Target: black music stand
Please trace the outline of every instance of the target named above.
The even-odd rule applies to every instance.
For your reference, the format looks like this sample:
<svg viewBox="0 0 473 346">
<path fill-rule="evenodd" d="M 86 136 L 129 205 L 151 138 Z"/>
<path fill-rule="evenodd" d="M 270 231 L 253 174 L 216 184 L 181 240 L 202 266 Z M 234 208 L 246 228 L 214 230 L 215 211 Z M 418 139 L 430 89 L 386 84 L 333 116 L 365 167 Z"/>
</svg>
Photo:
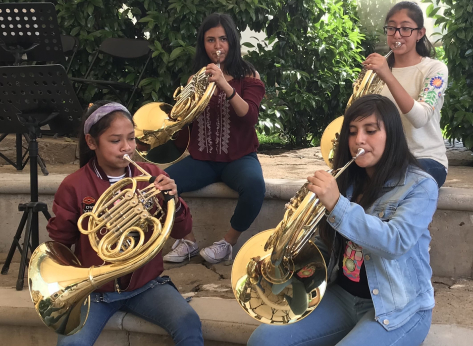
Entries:
<svg viewBox="0 0 473 346">
<path fill-rule="evenodd" d="M 36 138 L 41 132 L 41 127 L 47 126 L 52 130 L 58 132 L 74 133 L 79 129 L 82 111 L 80 104 L 64 69 L 62 65 L 40 65 L 36 66 L 20 66 L 0 67 L 0 128 L 7 133 L 29 133 L 31 201 L 19 204 L 19 209 L 23 214 L 6 260 L 1 272 L 4 276 L 8 272 L 10 264 L 16 249 L 21 253 L 21 260 L 16 289 L 21 291 L 23 287 L 25 269 L 28 263 L 28 250 L 33 251 L 39 244 L 38 215 L 41 211 L 48 221 L 50 217 L 46 204 L 38 201 L 38 188 L 37 161 L 38 145 Z M 19 243 L 26 223 L 23 247 Z"/>
<path fill-rule="evenodd" d="M 0 4 L 0 62 L 10 64 L 19 64 L 23 60 L 39 62 L 52 62 L 65 64 L 66 60 L 63 52 L 62 45 L 55 7 L 52 3 L 12 3 Z"/>
<path fill-rule="evenodd" d="M 62 47 L 62 43 L 58 26 L 55 6 L 51 3 L 28 3 L 14 3 L 0 4 L 0 65 L 20 65 L 23 61 L 38 62 L 49 62 L 65 64 L 66 62 Z M 22 150 L 22 133 L 16 133 L 16 163 L 0 153 L 0 156 L 6 161 L 18 170 L 22 170 L 27 163 L 28 149 L 23 155 Z M 44 175 L 48 174 L 44 163 L 38 154 L 37 161 Z M 2 131 L 0 138 L 0 142 L 8 135 Z M 27 142 L 30 142 L 27 132 L 23 134 Z"/>
</svg>

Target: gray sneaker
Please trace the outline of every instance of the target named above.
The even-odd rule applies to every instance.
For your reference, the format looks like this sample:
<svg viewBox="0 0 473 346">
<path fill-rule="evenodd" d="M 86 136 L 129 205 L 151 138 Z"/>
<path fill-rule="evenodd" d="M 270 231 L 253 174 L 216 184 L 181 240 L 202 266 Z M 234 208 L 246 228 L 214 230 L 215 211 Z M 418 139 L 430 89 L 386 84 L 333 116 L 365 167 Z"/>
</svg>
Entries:
<svg viewBox="0 0 473 346">
<path fill-rule="evenodd" d="M 202 249 L 200 252 L 200 254 L 207 262 L 215 264 L 221 262 L 225 260 L 232 260 L 232 245 L 223 239 L 221 241 L 215 242 L 212 245 Z"/>
<path fill-rule="evenodd" d="M 163 257 L 164 261 L 178 263 L 183 262 L 187 257 L 190 261 L 190 258 L 198 254 L 199 250 L 197 243 L 189 240 L 184 239 L 176 240 L 172 247 L 172 251 L 171 251 Z"/>
</svg>

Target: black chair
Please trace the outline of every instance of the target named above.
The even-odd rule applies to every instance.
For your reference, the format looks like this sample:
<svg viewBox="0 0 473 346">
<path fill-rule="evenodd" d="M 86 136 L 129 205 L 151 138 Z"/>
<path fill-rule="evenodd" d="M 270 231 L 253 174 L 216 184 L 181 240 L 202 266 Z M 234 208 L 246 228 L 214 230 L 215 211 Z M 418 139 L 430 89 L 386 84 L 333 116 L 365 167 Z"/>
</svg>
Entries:
<svg viewBox="0 0 473 346">
<path fill-rule="evenodd" d="M 75 37 L 68 35 L 60 35 L 62 44 L 63 51 L 67 59 L 67 62 L 66 73 L 68 73 L 72 64 L 72 62 L 76 54 L 79 47 L 79 40 Z"/>
<path fill-rule="evenodd" d="M 143 78 L 143 74 L 152 56 L 152 52 L 149 46 L 149 42 L 145 40 L 122 38 L 109 38 L 104 40 L 97 51 L 94 55 L 87 71 L 83 78 L 71 78 L 72 81 L 77 82 L 81 84 L 77 91 L 78 93 L 83 84 L 92 84 L 100 88 L 110 88 L 121 102 L 129 108 L 139 84 Z M 99 54 L 107 54 L 113 57 L 127 60 L 143 58 L 147 56 L 146 60 L 141 69 L 140 75 L 134 85 L 122 82 L 90 79 L 89 77 Z M 126 99 L 122 94 L 121 96 L 120 91 L 131 91 L 130 96 Z"/>
</svg>

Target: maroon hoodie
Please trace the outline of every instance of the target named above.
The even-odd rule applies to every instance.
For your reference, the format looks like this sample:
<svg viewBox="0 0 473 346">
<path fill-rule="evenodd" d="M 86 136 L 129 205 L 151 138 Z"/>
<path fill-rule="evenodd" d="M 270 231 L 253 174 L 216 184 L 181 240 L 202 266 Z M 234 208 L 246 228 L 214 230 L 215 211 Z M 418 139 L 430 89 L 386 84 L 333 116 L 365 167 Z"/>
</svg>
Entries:
<svg viewBox="0 0 473 346">
<path fill-rule="evenodd" d="M 80 233 L 77 226 L 78 217 L 85 212 L 91 211 L 95 203 L 105 190 L 111 186 L 107 176 L 99 166 L 95 158 L 90 160 L 88 164 L 66 177 L 59 187 L 55 195 L 52 209 L 55 215 L 49 221 L 47 227 L 50 238 L 69 247 L 75 243 L 75 253 L 83 267 L 100 266 L 103 262 L 92 248 L 87 235 Z M 121 291 L 131 291 L 139 288 L 151 280 L 159 276 L 163 271 L 163 261 L 161 251 L 149 262 L 132 273 L 119 278 L 118 282 Z M 192 217 L 186 203 L 180 198 L 181 205 L 176 212 L 174 225 L 171 234 L 173 238 L 180 239 L 191 232 L 192 226 Z M 137 163 L 153 176 L 157 176 L 161 174 L 169 175 L 153 164 L 143 163 Z M 142 175 L 133 165 L 129 165 L 126 170 L 126 177 L 132 177 Z M 96 292 L 111 292 L 115 291 L 113 280 L 99 288 Z M 137 184 L 140 189 L 146 187 L 149 183 L 144 182 Z M 152 232 L 145 232 L 145 243 L 150 236 Z M 98 233 L 99 238 L 103 237 Z"/>
</svg>

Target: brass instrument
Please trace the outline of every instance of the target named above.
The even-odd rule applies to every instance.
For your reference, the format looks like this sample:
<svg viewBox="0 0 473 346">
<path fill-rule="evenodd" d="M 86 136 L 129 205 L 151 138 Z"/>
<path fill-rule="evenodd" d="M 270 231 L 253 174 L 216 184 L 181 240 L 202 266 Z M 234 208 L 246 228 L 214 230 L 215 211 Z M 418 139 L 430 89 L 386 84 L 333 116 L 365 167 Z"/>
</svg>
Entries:
<svg viewBox="0 0 473 346">
<path fill-rule="evenodd" d="M 385 84 L 373 70 L 369 70 L 363 67 L 357 79 L 353 84 L 353 92 L 347 104 L 346 109 L 348 109 L 354 101 L 366 95 L 375 94 L 379 94 L 382 90 Z M 325 130 L 321 138 L 321 152 L 325 162 L 330 168 L 337 148 L 339 131 L 341 128 L 343 121 L 343 116 L 340 116 L 330 123 Z M 393 49 L 397 49 L 401 46 L 401 42 L 395 42 Z M 384 57 L 386 59 L 394 52 L 391 49 Z"/>
<path fill-rule="evenodd" d="M 214 82 L 209 82 L 209 76 L 205 72 L 207 67 L 204 67 L 196 73 L 185 87 L 180 86 L 174 93 L 173 97 L 176 102 L 175 106 L 160 102 L 149 103 L 140 108 L 133 116 L 136 127 L 135 131 L 137 142 L 137 152 L 144 160 L 157 164 L 169 164 L 178 161 L 183 155 L 189 144 L 190 136 L 188 125 L 194 121 L 206 108 L 215 90 L 216 86 Z M 217 51 L 217 66 L 220 67 L 220 51 Z"/>
<path fill-rule="evenodd" d="M 286 211 L 282 221 L 274 229 L 270 229 L 257 234 L 248 240 L 239 251 L 234 261 L 231 278 L 233 291 L 240 306 L 252 317 L 261 322 L 269 324 L 287 324 L 296 322 L 302 319 L 312 312 L 319 304 L 325 292 L 327 285 L 327 271 L 325 262 L 317 246 L 310 240 L 318 230 L 318 225 L 325 213 L 325 208 L 314 193 L 309 191 L 306 182 L 286 206 Z M 336 178 L 346 170 L 359 156 L 364 154 L 364 149 L 359 148 L 356 156 L 343 167 L 329 172 Z"/>
<path fill-rule="evenodd" d="M 157 189 L 153 184 L 155 177 L 152 177 L 125 154 L 124 159 L 135 165 L 143 174 L 142 176 L 122 179 L 111 186 L 102 194 L 91 212 L 84 213 L 79 219 L 77 224 L 81 233 L 88 235 L 91 246 L 105 263 L 101 266 L 84 268 L 70 249 L 59 243 L 50 241 L 40 245 L 32 254 L 28 270 L 28 279 L 29 289 L 36 311 L 44 323 L 58 334 L 71 335 L 80 330 L 86 322 L 90 306 L 90 294 L 104 284 L 134 271 L 151 260 L 159 253 L 170 234 L 174 223 L 175 201 L 173 197 Z M 161 194 L 167 204 L 166 214 L 161 208 L 158 199 Z M 148 186 L 142 189 L 137 188 L 138 182 L 150 182 Z M 152 232 L 149 240 L 144 244 L 145 232 Z M 97 237 L 99 232 L 105 235 L 101 238 Z M 134 240 L 137 234 L 140 240 Z M 87 220 L 87 227 L 82 226 Z M 160 222 L 164 218 L 164 225 Z"/>
</svg>

